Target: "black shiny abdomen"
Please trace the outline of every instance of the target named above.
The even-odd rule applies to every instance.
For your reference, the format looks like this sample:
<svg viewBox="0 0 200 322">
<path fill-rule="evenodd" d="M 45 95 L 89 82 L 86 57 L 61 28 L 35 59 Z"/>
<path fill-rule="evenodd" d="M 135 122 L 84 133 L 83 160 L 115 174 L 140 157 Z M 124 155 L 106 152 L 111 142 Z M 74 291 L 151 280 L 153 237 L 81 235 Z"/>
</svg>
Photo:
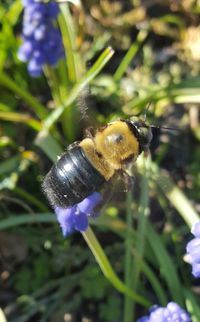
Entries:
<svg viewBox="0 0 200 322">
<path fill-rule="evenodd" d="M 44 179 L 42 186 L 43 191 L 52 207 L 60 207 L 64 208 L 71 207 L 81 201 L 95 191 L 98 191 L 99 189 L 105 181 L 104 177 L 93 166 L 88 160 L 83 151 L 81 147 L 77 145 L 78 146 L 69 147 L 68 149 L 59 159 L 52 167 Z"/>
</svg>

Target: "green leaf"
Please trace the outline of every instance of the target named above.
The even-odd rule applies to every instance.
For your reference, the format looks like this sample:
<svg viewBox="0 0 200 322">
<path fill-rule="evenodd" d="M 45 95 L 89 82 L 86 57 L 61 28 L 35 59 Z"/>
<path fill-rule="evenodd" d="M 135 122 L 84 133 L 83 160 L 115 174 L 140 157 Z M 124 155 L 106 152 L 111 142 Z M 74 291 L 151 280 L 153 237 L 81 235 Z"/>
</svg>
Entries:
<svg viewBox="0 0 200 322">
<path fill-rule="evenodd" d="M 0 163 L 0 175 L 1 175 L 11 172 L 15 170 L 19 167 L 19 164 L 21 160 L 21 156 L 19 155 L 17 155 L 13 157 L 8 160 L 4 161 Z"/>
<path fill-rule="evenodd" d="M 34 110 L 38 117 L 39 117 L 42 119 L 48 114 L 45 107 L 36 100 L 32 95 L 28 93 L 8 76 L 3 72 L 1 72 L 0 75 L 0 85 L 5 87 L 9 89 L 13 92 L 21 97 L 26 103 L 30 105 L 30 107 Z"/>
<path fill-rule="evenodd" d="M 193 293 L 189 290 L 188 289 L 184 289 L 184 293 L 186 298 L 186 306 L 187 310 L 190 314 L 193 322 L 199 322 L 200 320 L 200 310 L 198 297 L 196 298 Z"/>
<path fill-rule="evenodd" d="M 6 15 L 6 18 L 13 27 L 18 21 L 20 15 L 23 9 L 22 2 L 21 0 L 15 0 L 11 5 Z"/>
<path fill-rule="evenodd" d="M 120 80 L 127 69 L 129 65 L 136 55 L 138 51 L 141 47 L 143 42 L 144 42 L 147 37 L 148 34 L 146 30 L 140 30 L 135 41 L 130 47 L 128 51 L 124 57 L 122 61 L 118 67 L 114 75 L 114 79 L 115 81 L 119 81 Z"/>
<path fill-rule="evenodd" d="M 91 228 L 89 227 L 85 232 L 81 232 L 85 240 L 92 252 L 103 273 L 107 279 L 111 282 L 116 289 L 125 295 L 129 296 L 131 299 L 137 303 L 141 304 L 148 307 L 151 303 L 143 297 L 134 292 L 123 283 L 118 277 L 115 273 L 105 253 L 101 247 L 101 246 L 95 236 Z"/>
<path fill-rule="evenodd" d="M 61 148 L 55 139 L 51 135 L 48 131 L 41 131 L 37 137 L 36 138 L 34 142 L 54 163 L 57 159 L 57 155 L 58 156 L 62 153 L 62 149 Z"/>
<path fill-rule="evenodd" d="M 189 227 L 190 227 L 194 224 L 200 220 L 198 213 L 197 213 L 189 200 L 182 191 L 178 188 L 170 177 L 168 173 L 162 173 L 156 163 L 149 160 L 145 163 L 148 165 L 149 181 L 153 180 L 159 187 L 167 198 L 173 205 L 182 217 Z M 137 161 L 137 166 L 139 171 L 144 174 L 145 173 L 143 167 L 143 165 L 141 161 L 141 157 Z"/>
<path fill-rule="evenodd" d="M 0 309 L 0 321 L 3 322 L 7 322 L 7 320 L 2 309 Z"/>
<path fill-rule="evenodd" d="M 101 55 L 91 68 L 89 70 L 84 77 L 81 78 L 79 82 L 75 84 L 65 102 L 54 111 L 45 119 L 44 124 L 44 129 L 49 129 L 61 116 L 65 109 L 71 105 L 81 92 L 85 86 L 89 84 L 96 76 L 102 69 L 110 59 L 114 53 L 113 49 L 109 47 L 101 54 Z"/>
<path fill-rule="evenodd" d="M 7 121 L 14 122 L 24 123 L 32 128 L 38 132 L 40 131 L 42 127 L 41 128 L 41 123 L 33 118 L 29 115 L 28 114 L 24 114 L 13 112 L 8 112 L 0 111 L 0 119 L 3 120 Z"/>
<path fill-rule="evenodd" d="M 183 299 L 182 286 L 179 279 L 173 260 L 168 253 L 163 243 L 161 238 L 155 231 L 152 225 L 149 222 L 147 229 L 148 233 L 147 236 L 148 242 L 152 249 L 156 257 L 158 266 L 162 275 L 165 279 L 171 294 L 172 299 L 176 302 L 183 306 Z"/>
<path fill-rule="evenodd" d="M 44 223 L 55 222 L 57 221 L 55 216 L 54 214 L 46 213 L 47 214 L 43 213 L 42 214 L 38 213 L 38 214 L 31 215 L 31 214 L 18 215 L 18 214 L 11 216 L 10 217 L 0 221 L 0 230 L 4 230 L 9 228 L 21 225 L 32 224 Z"/>
</svg>

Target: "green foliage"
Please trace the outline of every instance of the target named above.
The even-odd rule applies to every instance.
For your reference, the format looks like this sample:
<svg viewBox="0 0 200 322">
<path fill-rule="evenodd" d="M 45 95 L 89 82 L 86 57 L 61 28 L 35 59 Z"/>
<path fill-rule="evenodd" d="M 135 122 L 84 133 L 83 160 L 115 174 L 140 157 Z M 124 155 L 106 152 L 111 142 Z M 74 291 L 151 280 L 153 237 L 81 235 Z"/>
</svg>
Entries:
<svg viewBox="0 0 200 322">
<path fill-rule="evenodd" d="M 21 41 L 22 5 L 20 0 L 0 2 L 0 123 L 0 208 L 1 298 L 6 317 L 11 322 L 47 321 L 60 322 L 66 314 L 75 322 L 87 317 L 96 322 L 136 321 L 138 316 L 146 312 L 146 307 L 152 304 L 166 305 L 168 301 L 175 301 L 190 312 L 193 322 L 200 321 L 200 310 L 197 290 L 191 276 L 191 269 L 184 260 L 186 242 L 190 239 L 189 229 L 199 218 L 197 213 L 200 187 L 199 167 L 200 147 L 199 105 L 200 101 L 199 52 L 200 30 L 197 23 L 200 10 L 198 3 L 191 1 L 176 2 L 171 1 L 160 4 L 146 4 L 139 1 L 116 1 L 84 2 L 74 1 L 61 3 L 58 24 L 61 31 L 67 58 L 61 60 L 55 68 L 44 66 L 44 76 L 31 80 L 25 65 L 18 60 L 17 53 Z M 63 241 L 54 215 L 48 207 L 40 189 L 42 178 L 60 153 L 73 141 L 81 140 L 85 127 L 103 125 L 117 118 L 144 113 L 149 101 L 151 105 L 147 117 L 149 123 L 178 129 L 178 131 L 158 131 L 154 133 L 151 159 L 139 158 L 135 172 L 135 184 L 132 193 L 122 195 L 117 185 L 116 195 L 104 206 L 101 217 L 91 222 L 98 234 L 98 241 L 91 228 L 83 236 L 95 258 L 95 263 L 81 235 L 75 234 Z M 14 239 L 6 236 L 2 231 L 10 232 Z M 22 239 L 19 249 L 17 235 Z"/>
</svg>

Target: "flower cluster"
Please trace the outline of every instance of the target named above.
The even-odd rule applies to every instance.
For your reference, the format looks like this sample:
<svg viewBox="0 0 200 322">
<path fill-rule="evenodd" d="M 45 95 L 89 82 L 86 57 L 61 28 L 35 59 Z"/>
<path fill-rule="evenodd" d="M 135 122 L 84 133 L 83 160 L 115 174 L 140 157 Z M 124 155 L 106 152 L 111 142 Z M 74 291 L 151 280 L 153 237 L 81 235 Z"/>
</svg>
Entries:
<svg viewBox="0 0 200 322">
<path fill-rule="evenodd" d="M 31 76 L 40 76 L 42 72 L 42 67 L 44 64 L 55 65 L 59 59 L 64 56 L 64 50 L 61 35 L 59 30 L 56 24 L 56 19 L 58 15 L 59 11 L 58 5 L 54 2 L 44 3 L 34 0 L 23 0 L 24 9 L 23 28 L 23 43 L 18 52 L 18 56 L 21 61 L 28 62 L 28 70 Z"/>
<path fill-rule="evenodd" d="M 193 227 L 191 231 L 195 238 L 190 241 L 187 245 L 186 248 L 188 259 L 190 263 L 192 266 L 192 273 L 194 276 L 195 277 L 200 277 L 200 221 L 193 226 Z"/>
<path fill-rule="evenodd" d="M 96 217 L 97 215 L 94 210 L 94 209 L 102 199 L 101 195 L 97 192 L 92 193 L 92 194 L 76 205 L 70 208 L 55 208 L 55 212 L 57 217 L 57 219 L 61 227 L 63 235 L 66 237 L 74 231 L 76 230 L 79 231 L 86 231 L 88 227 L 88 217 Z"/>
<path fill-rule="evenodd" d="M 179 305 L 174 302 L 169 302 L 167 306 L 166 307 L 162 307 L 154 306 L 150 309 L 150 314 L 149 316 L 145 316 L 136 321 L 139 322 L 191 322 L 191 319 L 188 313 L 183 310 Z"/>
</svg>

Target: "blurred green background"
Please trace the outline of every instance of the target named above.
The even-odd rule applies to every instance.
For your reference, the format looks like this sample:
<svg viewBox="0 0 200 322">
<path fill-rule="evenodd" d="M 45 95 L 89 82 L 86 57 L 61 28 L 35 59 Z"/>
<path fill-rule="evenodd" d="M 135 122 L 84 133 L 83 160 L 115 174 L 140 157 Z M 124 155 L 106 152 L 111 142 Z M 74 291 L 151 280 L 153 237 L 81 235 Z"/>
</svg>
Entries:
<svg viewBox="0 0 200 322">
<path fill-rule="evenodd" d="M 81 235 L 77 233 L 66 239 L 62 237 L 58 224 L 41 191 L 41 182 L 57 155 L 71 143 L 84 137 L 86 127 L 97 127 L 117 118 L 142 114 L 151 102 L 146 121 L 157 126 L 173 127 L 178 131 L 155 129 L 150 158 L 145 161 L 141 156 L 134 171 L 134 186 L 131 193 L 123 193 L 116 185 L 112 200 L 105 204 L 100 218 L 91 224 L 116 273 L 131 289 L 140 294 L 152 304 L 166 305 L 168 301 L 174 300 L 191 313 L 193 321 L 200 321 L 199 282 L 191 277 L 191 267 L 186 263 L 185 246 L 190 237 L 190 227 L 198 217 L 197 213 L 200 209 L 200 143 L 199 107 L 200 101 L 200 27 L 199 22 L 200 2 L 191 0 L 161 1 L 148 0 L 112 1 L 66 1 L 61 3 L 59 21 L 65 45 L 66 59 L 59 62 L 56 69 L 45 67 L 43 76 L 39 78 L 30 78 L 26 65 L 18 60 L 17 51 L 22 41 L 21 36 L 23 8 L 21 1 L 0 1 L 0 218 L 0 304 L 8 321 L 13 322 L 58 322 L 62 321 L 69 322 L 130 322 L 147 313 L 147 308 L 135 303 L 114 288 L 104 276 Z"/>
</svg>

